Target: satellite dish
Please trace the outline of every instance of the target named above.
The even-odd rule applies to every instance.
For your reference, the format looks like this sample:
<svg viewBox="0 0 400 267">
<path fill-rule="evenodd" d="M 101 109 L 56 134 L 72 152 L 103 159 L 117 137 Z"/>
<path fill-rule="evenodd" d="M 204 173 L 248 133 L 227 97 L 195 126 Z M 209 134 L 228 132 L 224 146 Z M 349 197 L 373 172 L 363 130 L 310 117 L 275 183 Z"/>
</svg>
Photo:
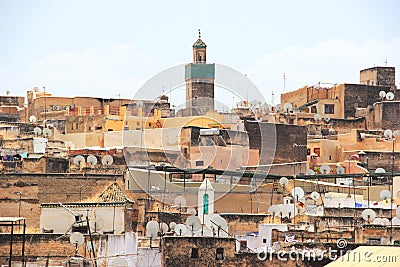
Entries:
<svg viewBox="0 0 400 267">
<path fill-rule="evenodd" d="M 225 233 L 226 232 L 228 231 L 228 225 L 225 219 L 220 216 L 221 215 L 215 214 L 211 214 L 206 217 L 205 222 L 206 227 L 211 230 L 214 234 L 217 233 L 219 237 L 220 235 L 220 230 L 223 229 Z"/>
<path fill-rule="evenodd" d="M 87 162 L 90 163 L 91 166 L 95 166 L 97 164 L 97 160 L 96 156 L 92 155 L 89 155 L 87 158 Z"/>
<path fill-rule="evenodd" d="M 6 92 L 7 97 L 10 93 L 10 90 L 7 89 Z"/>
<path fill-rule="evenodd" d="M 315 175 L 315 171 L 311 169 L 309 169 L 306 171 L 306 175 Z"/>
<path fill-rule="evenodd" d="M 81 155 L 79 155 L 75 157 L 74 160 L 74 164 L 78 166 L 82 165 L 80 164 L 84 162 L 85 162 L 85 158 Z"/>
<path fill-rule="evenodd" d="M 280 112 L 282 109 L 282 105 L 281 104 L 277 104 L 275 108 L 277 112 Z"/>
<path fill-rule="evenodd" d="M 315 114 L 314 116 L 314 120 L 318 122 L 322 120 L 322 118 L 320 114 Z"/>
<path fill-rule="evenodd" d="M 330 165 L 323 164 L 320 168 L 321 173 L 324 174 L 329 174 L 331 169 L 329 166 Z"/>
<path fill-rule="evenodd" d="M 390 101 L 394 99 L 394 94 L 392 92 L 388 92 L 386 95 L 386 99 Z"/>
<path fill-rule="evenodd" d="M 301 200 L 304 196 L 304 192 L 302 188 L 300 187 L 294 187 L 291 192 L 292 196 L 296 199 L 297 202 L 300 198 Z"/>
<path fill-rule="evenodd" d="M 42 131 L 41 128 L 37 127 L 36 128 L 35 126 L 34 131 L 35 136 L 37 136 L 41 135 Z"/>
<path fill-rule="evenodd" d="M 43 131 L 43 136 L 47 137 L 51 137 L 52 135 L 52 133 L 50 129 L 48 128 L 44 128 Z"/>
<path fill-rule="evenodd" d="M 396 217 L 395 216 L 392 220 L 392 225 L 399 225 L 400 227 L 400 218 Z"/>
<path fill-rule="evenodd" d="M 381 237 L 380 242 L 381 245 L 388 245 L 389 243 L 389 242 L 388 238 L 384 237 Z"/>
<path fill-rule="evenodd" d="M 391 199 L 391 193 L 390 191 L 385 189 L 386 190 L 381 190 L 380 195 L 381 200 L 386 200 Z"/>
<path fill-rule="evenodd" d="M 268 212 L 274 216 L 278 214 L 278 206 L 274 205 L 273 205 L 268 208 Z"/>
<path fill-rule="evenodd" d="M 113 164 L 113 157 L 110 155 L 105 155 L 104 157 L 103 155 L 102 161 L 102 165 L 107 166 L 109 166 Z"/>
<path fill-rule="evenodd" d="M 149 221 L 146 225 L 146 236 L 152 239 L 157 238 L 159 229 L 159 225 L 157 221 L 151 220 L 153 221 Z"/>
<path fill-rule="evenodd" d="M 178 225 L 174 222 L 170 222 L 169 227 L 171 230 L 174 230 L 176 225 Z"/>
<path fill-rule="evenodd" d="M 396 208 L 396 217 L 400 219 L 400 206 Z"/>
<path fill-rule="evenodd" d="M 379 93 L 379 97 L 382 99 L 384 99 L 386 96 L 386 92 L 384 91 L 380 91 Z"/>
<path fill-rule="evenodd" d="M 366 209 L 362 212 L 361 216 L 363 219 L 369 223 L 371 223 L 376 217 L 376 212 L 371 209 Z"/>
<path fill-rule="evenodd" d="M 324 118 L 324 120 L 328 123 L 330 120 L 330 116 L 329 115 L 325 115 Z"/>
<path fill-rule="evenodd" d="M 298 214 L 298 210 L 296 206 L 293 204 L 283 204 L 281 208 L 284 217 L 290 218 L 289 219 L 294 217 Z"/>
<path fill-rule="evenodd" d="M 83 244 L 84 242 L 84 237 L 82 233 L 77 232 L 73 232 L 70 236 L 70 243 L 76 245 L 74 246 L 79 246 Z"/>
<path fill-rule="evenodd" d="M 286 187 L 287 186 L 289 181 L 286 177 L 281 177 L 283 178 L 280 178 L 279 182 L 282 187 Z"/>
<path fill-rule="evenodd" d="M 94 213 L 89 216 L 89 227 L 95 232 L 96 232 L 100 230 L 104 227 L 104 219 L 99 215 L 95 213 Z"/>
<path fill-rule="evenodd" d="M 186 205 L 186 199 L 182 196 L 177 196 L 174 201 L 174 204 L 180 208 L 185 207 Z"/>
<path fill-rule="evenodd" d="M 192 215 L 196 215 L 197 213 L 196 209 L 192 207 L 187 209 L 187 213 L 191 214 Z"/>
<path fill-rule="evenodd" d="M 333 135 L 333 134 L 337 133 L 336 132 L 334 128 L 329 128 L 328 133 L 329 131 L 329 134 Z"/>
<path fill-rule="evenodd" d="M 314 190 L 311 194 L 311 198 L 315 201 L 317 201 L 320 197 L 320 193 L 319 193 L 315 191 Z"/>
<path fill-rule="evenodd" d="M 381 218 L 381 224 L 386 226 L 390 225 L 390 222 L 388 218 Z"/>
<path fill-rule="evenodd" d="M 186 234 L 186 226 L 183 224 L 177 224 L 174 229 L 174 231 L 178 236 L 182 236 Z"/>
<path fill-rule="evenodd" d="M 137 106 L 141 108 L 143 107 L 143 101 L 140 100 L 136 102 Z"/>
<path fill-rule="evenodd" d="M 284 106 L 284 111 L 287 113 L 292 111 L 293 109 L 292 104 L 290 103 L 285 103 Z"/>
<path fill-rule="evenodd" d="M 340 166 L 339 165 L 336 169 L 336 173 L 339 174 L 344 174 L 345 172 L 345 171 L 344 167 Z"/>
<path fill-rule="evenodd" d="M 29 122 L 31 123 L 35 123 L 37 120 L 36 116 L 32 115 L 29 117 Z"/>
<path fill-rule="evenodd" d="M 381 174 L 386 172 L 384 169 L 379 167 L 379 169 L 378 167 L 375 171 L 376 174 Z"/>
<path fill-rule="evenodd" d="M 165 235 L 167 233 L 169 229 L 168 224 L 167 224 L 164 222 L 162 222 L 160 226 L 160 231 L 161 235 Z"/>
<path fill-rule="evenodd" d="M 383 225 L 382 219 L 380 218 L 375 218 L 372 222 L 372 224 L 379 225 Z"/>
<path fill-rule="evenodd" d="M 198 216 L 192 215 L 193 216 L 189 216 L 186 220 L 186 226 L 193 234 L 193 232 L 199 230 L 201 226 L 201 222 Z"/>
<path fill-rule="evenodd" d="M 395 137 L 400 136 L 400 130 L 395 130 L 393 133 L 393 137 Z"/>
<path fill-rule="evenodd" d="M 393 137 L 393 133 L 392 130 L 388 129 L 384 131 L 384 135 L 385 137 L 390 139 L 391 138 Z"/>
</svg>

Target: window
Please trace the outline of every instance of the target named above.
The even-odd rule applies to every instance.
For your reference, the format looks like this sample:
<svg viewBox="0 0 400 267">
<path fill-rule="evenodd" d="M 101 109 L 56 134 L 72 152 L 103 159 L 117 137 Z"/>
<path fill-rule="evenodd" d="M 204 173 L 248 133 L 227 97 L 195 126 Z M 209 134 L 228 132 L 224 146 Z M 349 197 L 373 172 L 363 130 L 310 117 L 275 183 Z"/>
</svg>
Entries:
<svg viewBox="0 0 400 267">
<path fill-rule="evenodd" d="M 267 239 L 262 239 L 262 241 L 264 244 L 267 243 Z"/>
<path fill-rule="evenodd" d="M 325 104 L 325 114 L 334 114 L 334 104 Z"/>
<path fill-rule="evenodd" d="M 204 207 L 203 214 L 208 214 L 209 208 L 209 196 L 207 193 L 203 195 L 203 203 Z"/>
<path fill-rule="evenodd" d="M 216 251 L 216 260 L 223 260 L 224 258 L 224 248 L 217 248 Z"/>
<path fill-rule="evenodd" d="M 311 109 L 311 113 L 317 113 L 317 107 L 316 106 L 312 106 Z"/>
<path fill-rule="evenodd" d="M 196 161 L 196 166 L 204 166 L 204 161 Z M 186 152 L 186 154 L 187 154 L 187 153 Z"/>
<path fill-rule="evenodd" d="M 318 155 L 319 158 L 320 156 L 320 148 L 314 148 L 314 153 Z"/>
<path fill-rule="evenodd" d="M 192 248 L 191 251 L 191 258 L 192 258 L 196 259 L 200 257 L 199 256 L 198 248 Z"/>
</svg>

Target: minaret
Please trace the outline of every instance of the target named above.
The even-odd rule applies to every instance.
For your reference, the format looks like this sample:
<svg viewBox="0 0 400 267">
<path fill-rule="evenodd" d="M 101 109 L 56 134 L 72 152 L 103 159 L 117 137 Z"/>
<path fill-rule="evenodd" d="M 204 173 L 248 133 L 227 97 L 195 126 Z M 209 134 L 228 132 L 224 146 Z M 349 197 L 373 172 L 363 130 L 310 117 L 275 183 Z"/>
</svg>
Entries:
<svg viewBox="0 0 400 267">
<path fill-rule="evenodd" d="M 208 178 L 205 178 L 198 190 L 198 217 L 203 225 L 204 221 L 206 215 L 214 213 L 214 189 L 211 184 L 211 183 Z"/>
<path fill-rule="evenodd" d="M 192 47 L 193 49 L 193 63 L 187 64 L 185 67 L 186 95 L 186 106 L 189 116 L 196 115 L 204 115 L 207 111 L 214 110 L 214 90 L 215 68 L 215 64 L 206 64 L 206 53 L 207 45 L 201 40 L 201 33 L 199 29 L 199 37 Z"/>
</svg>

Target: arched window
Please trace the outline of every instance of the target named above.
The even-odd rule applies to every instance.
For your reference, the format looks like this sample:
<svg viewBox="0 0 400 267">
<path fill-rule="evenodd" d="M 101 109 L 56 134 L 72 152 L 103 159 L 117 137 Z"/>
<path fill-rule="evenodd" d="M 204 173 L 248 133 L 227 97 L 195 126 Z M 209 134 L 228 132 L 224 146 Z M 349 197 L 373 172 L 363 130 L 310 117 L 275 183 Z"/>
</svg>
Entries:
<svg viewBox="0 0 400 267">
<path fill-rule="evenodd" d="M 209 196 L 207 193 L 203 195 L 203 214 L 208 214 L 209 202 Z"/>
</svg>

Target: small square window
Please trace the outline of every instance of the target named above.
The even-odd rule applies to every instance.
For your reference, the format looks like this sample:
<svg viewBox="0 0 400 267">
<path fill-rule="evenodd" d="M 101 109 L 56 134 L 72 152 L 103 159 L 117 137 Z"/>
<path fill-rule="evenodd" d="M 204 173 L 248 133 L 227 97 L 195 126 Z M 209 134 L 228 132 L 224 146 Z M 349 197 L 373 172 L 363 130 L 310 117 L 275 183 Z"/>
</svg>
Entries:
<svg viewBox="0 0 400 267">
<path fill-rule="evenodd" d="M 223 260 L 224 258 L 224 248 L 217 248 L 216 251 L 216 260 Z"/>
<path fill-rule="evenodd" d="M 334 114 L 334 104 L 325 104 L 325 114 Z"/>
<path fill-rule="evenodd" d="M 267 239 L 262 239 L 262 243 L 266 244 L 267 243 Z"/>
<path fill-rule="evenodd" d="M 191 258 L 195 258 L 195 259 L 199 258 L 199 255 L 198 248 L 192 248 L 191 251 Z"/>
</svg>

